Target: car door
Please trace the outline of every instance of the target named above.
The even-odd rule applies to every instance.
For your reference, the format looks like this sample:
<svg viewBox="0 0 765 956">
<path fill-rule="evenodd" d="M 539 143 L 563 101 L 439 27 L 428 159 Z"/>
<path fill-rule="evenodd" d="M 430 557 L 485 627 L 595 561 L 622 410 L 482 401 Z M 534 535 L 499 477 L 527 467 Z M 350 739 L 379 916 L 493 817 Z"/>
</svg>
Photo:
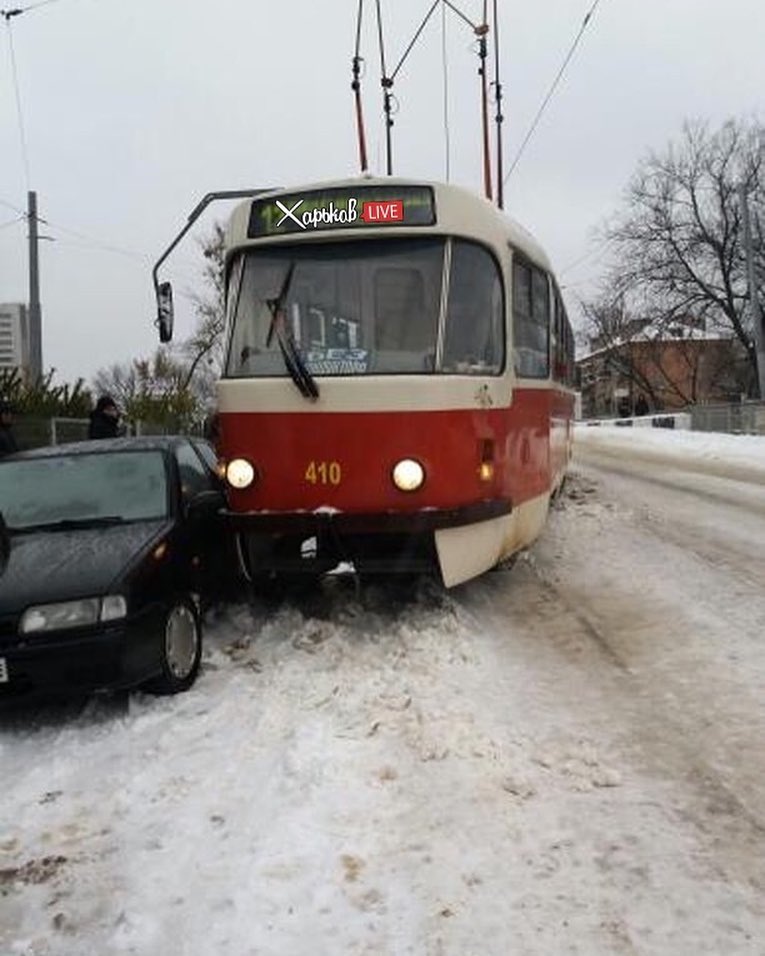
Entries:
<svg viewBox="0 0 765 956">
<path fill-rule="evenodd" d="M 195 589 L 208 598 L 219 596 L 231 582 L 233 571 L 231 560 L 232 549 L 220 513 L 226 502 L 220 480 L 204 460 L 191 442 L 186 441 L 177 445 L 174 452 L 179 474 L 181 505 L 185 535 L 190 548 L 192 583 Z"/>
</svg>

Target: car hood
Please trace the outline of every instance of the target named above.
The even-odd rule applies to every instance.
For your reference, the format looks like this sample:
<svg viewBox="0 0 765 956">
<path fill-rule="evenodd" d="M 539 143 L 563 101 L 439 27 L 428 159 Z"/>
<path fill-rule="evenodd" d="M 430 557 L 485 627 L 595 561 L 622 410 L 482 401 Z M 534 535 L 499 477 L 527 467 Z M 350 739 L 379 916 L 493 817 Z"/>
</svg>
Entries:
<svg viewBox="0 0 765 956">
<path fill-rule="evenodd" d="M 165 519 L 156 521 L 144 521 L 106 527 L 23 533 L 10 536 L 7 562 L 0 561 L 0 614 L 18 612 L 31 605 L 55 602 L 105 594 L 117 578 L 172 524 Z"/>
</svg>

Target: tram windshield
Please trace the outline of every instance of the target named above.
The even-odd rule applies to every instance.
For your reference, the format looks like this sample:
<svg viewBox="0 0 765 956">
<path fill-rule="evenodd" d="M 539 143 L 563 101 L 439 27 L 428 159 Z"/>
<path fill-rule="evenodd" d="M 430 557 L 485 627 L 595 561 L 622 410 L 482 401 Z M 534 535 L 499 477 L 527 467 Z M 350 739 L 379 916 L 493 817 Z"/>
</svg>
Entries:
<svg viewBox="0 0 765 956">
<path fill-rule="evenodd" d="M 473 242 L 436 238 L 281 245 L 243 253 L 232 268 L 229 289 L 231 328 L 226 369 L 228 377 L 263 377 L 288 375 L 284 344 L 311 376 L 351 376 L 373 374 L 500 374 L 504 358 L 504 303 L 502 283 L 495 260 L 485 248 Z"/>
</svg>

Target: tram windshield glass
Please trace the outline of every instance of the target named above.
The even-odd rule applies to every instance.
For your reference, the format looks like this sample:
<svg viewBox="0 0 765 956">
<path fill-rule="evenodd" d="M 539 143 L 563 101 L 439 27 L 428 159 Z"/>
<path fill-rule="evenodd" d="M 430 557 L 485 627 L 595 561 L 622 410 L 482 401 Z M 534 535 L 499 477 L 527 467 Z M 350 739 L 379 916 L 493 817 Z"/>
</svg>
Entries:
<svg viewBox="0 0 765 956">
<path fill-rule="evenodd" d="M 229 288 L 230 336 L 226 372 L 229 377 L 286 376 L 285 351 L 296 353 L 311 376 L 348 376 L 372 374 L 500 374 L 504 362 L 504 302 L 501 278 L 492 254 L 474 242 L 429 238 L 280 245 L 243 253 L 232 267 Z"/>
</svg>

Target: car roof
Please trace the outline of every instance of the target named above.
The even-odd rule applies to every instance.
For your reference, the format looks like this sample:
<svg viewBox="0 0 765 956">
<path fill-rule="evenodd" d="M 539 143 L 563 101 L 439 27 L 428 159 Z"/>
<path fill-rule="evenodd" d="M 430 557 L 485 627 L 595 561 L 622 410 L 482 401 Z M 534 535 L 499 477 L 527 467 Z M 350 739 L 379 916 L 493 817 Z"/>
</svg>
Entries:
<svg viewBox="0 0 765 956">
<path fill-rule="evenodd" d="M 171 435 L 165 436 L 124 437 L 109 439 L 100 439 L 41 447 L 16 453 L 3 459 L 3 461 L 36 459 L 63 456 L 135 451 L 172 451 L 180 445 L 189 441 L 199 444 L 210 444 L 204 439 L 194 436 Z"/>
</svg>

